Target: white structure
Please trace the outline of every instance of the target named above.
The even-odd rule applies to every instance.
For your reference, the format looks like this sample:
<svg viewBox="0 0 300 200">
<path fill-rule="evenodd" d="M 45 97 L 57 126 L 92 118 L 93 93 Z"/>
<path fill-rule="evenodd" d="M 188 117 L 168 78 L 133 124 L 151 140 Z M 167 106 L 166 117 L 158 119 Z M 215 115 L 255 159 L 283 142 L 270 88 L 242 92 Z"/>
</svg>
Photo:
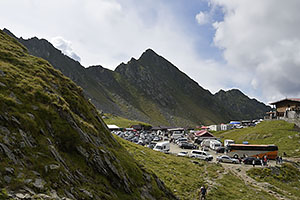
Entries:
<svg viewBox="0 0 300 200">
<path fill-rule="evenodd" d="M 233 140 L 228 139 L 224 140 L 224 146 L 226 147 L 230 144 L 235 144 L 235 141 Z"/>
<path fill-rule="evenodd" d="M 221 130 L 221 126 L 219 125 L 210 125 L 209 128 L 209 130 L 214 131 L 220 131 Z"/>
<path fill-rule="evenodd" d="M 218 141 L 214 138 L 210 139 L 205 139 L 201 142 L 200 146 L 203 147 L 210 147 L 211 142 L 214 141 Z"/>
<path fill-rule="evenodd" d="M 221 124 L 220 127 L 221 130 L 224 131 L 232 129 L 232 125 L 230 124 Z"/>
<path fill-rule="evenodd" d="M 110 131 L 115 130 L 120 130 L 120 127 L 119 127 L 115 125 L 107 125 L 109 130 L 112 130 Z"/>
<path fill-rule="evenodd" d="M 154 146 L 153 150 L 163 152 L 168 152 L 170 149 L 170 143 L 167 141 L 163 142 L 160 142 L 156 143 L 155 148 Z"/>
<path fill-rule="evenodd" d="M 210 140 L 210 148 L 213 150 L 215 150 L 223 145 L 222 144 L 221 142 L 216 140 L 212 140 L 211 142 Z"/>
</svg>

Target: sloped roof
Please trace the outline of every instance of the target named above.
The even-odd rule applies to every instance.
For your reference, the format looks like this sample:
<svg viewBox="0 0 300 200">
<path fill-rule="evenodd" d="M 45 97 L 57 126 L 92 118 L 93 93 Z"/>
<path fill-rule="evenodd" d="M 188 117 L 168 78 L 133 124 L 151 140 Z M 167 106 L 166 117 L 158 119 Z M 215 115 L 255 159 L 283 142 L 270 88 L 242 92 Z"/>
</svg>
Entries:
<svg viewBox="0 0 300 200">
<path fill-rule="evenodd" d="M 214 137 L 211 133 L 206 130 L 200 130 L 202 131 L 198 131 L 194 133 L 196 135 L 194 136 L 201 137 L 205 135 L 209 136 L 210 137 Z"/>
<path fill-rule="evenodd" d="M 280 102 L 287 101 L 289 101 L 300 102 L 300 98 L 286 98 L 272 103 L 270 103 L 270 105 L 274 105 Z"/>
</svg>

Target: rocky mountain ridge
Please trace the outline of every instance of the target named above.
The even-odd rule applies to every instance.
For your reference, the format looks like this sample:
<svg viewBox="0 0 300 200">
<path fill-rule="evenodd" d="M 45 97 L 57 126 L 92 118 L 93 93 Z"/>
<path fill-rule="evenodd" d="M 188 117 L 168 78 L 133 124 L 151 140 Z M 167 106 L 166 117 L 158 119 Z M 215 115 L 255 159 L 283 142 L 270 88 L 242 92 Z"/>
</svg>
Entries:
<svg viewBox="0 0 300 200">
<path fill-rule="evenodd" d="M 253 119 L 253 116 L 256 116 L 258 118 L 264 116 L 266 112 L 271 110 L 270 106 L 266 106 L 264 103 L 260 102 L 255 99 L 251 99 L 240 91 L 240 90 L 236 89 L 232 89 L 227 91 L 221 90 L 214 95 L 225 107 L 229 109 L 233 112 L 235 117 L 233 120 L 244 119 Z"/>
<path fill-rule="evenodd" d="M 54 67 L 60 70 L 67 76 L 83 88 L 85 94 L 96 106 L 98 110 L 127 118 L 146 122 L 155 125 L 188 126 L 226 122 L 235 119 L 248 119 L 261 118 L 269 108 L 262 103 L 245 98 L 241 101 L 235 101 L 234 95 L 227 95 L 226 99 L 221 92 L 215 95 L 204 89 L 197 83 L 164 58 L 160 56 L 150 49 L 146 50 L 139 59 L 132 58 L 129 62 L 120 64 L 114 71 L 106 69 L 101 66 L 93 66 L 85 68 L 79 63 L 64 55 L 50 43 L 42 39 L 33 38 L 26 40 L 19 38 L 18 40 L 28 48 L 30 54 L 43 58 L 50 62 Z M 249 105 L 252 109 L 243 109 Z M 235 106 L 229 106 L 234 102 Z M 5 31 L 13 35 L 8 30 Z"/>
</svg>

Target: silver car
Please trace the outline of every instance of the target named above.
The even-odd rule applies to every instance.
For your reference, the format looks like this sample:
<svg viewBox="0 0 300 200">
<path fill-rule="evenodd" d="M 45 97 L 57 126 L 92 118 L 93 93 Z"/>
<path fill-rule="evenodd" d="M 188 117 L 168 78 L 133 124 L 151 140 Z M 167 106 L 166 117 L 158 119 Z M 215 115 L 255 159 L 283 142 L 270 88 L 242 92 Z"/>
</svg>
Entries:
<svg viewBox="0 0 300 200">
<path fill-rule="evenodd" d="M 232 163 L 237 164 L 241 162 L 237 159 L 233 158 L 232 158 L 226 155 L 222 155 L 220 156 L 219 156 L 216 158 L 217 162 Z"/>
<path fill-rule="evenodd" d="M 188 157 L 186 156 L 188 156 L 188 152 L 180 152 L 176 155 L 178 156 Z"/>
<path fill-rule="evenodd" d="M 192 150 L 194 151 L 191 151 L 191 155 L 190 157 L 194 158 L 198 158 L 202 160 L 211 161 L 213 160 L 213 156 L 208 153 L 208 152 L 196 150 Z"/>
</svg>

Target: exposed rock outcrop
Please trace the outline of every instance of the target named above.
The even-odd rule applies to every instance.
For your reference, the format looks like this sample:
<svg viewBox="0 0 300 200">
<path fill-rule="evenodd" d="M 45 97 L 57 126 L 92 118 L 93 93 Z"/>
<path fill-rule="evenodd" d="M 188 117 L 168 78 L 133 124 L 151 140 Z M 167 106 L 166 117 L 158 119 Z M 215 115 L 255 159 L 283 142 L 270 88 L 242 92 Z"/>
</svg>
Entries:
<svg viewBox="0 0 300 200">
<path fill-rule="evenodd" d="M 155 175 L 142 169 L 132 157 L 112 136 L 97 111 L 94 105 L 85 98 L 83 90 L 44 60 L 28 55 L 26 48 L 0 30 L 0 82 L 4 84 L 0 86 L 0 185 L 0 198 L 23 199 L 161 199 L 175 199 L 174 195 L 157 179 Z M 162 193 L 156 195 L 153 188 L 161 187 Z M 149 181 L 143 178 L 147 174 Z"/>
</svg>

